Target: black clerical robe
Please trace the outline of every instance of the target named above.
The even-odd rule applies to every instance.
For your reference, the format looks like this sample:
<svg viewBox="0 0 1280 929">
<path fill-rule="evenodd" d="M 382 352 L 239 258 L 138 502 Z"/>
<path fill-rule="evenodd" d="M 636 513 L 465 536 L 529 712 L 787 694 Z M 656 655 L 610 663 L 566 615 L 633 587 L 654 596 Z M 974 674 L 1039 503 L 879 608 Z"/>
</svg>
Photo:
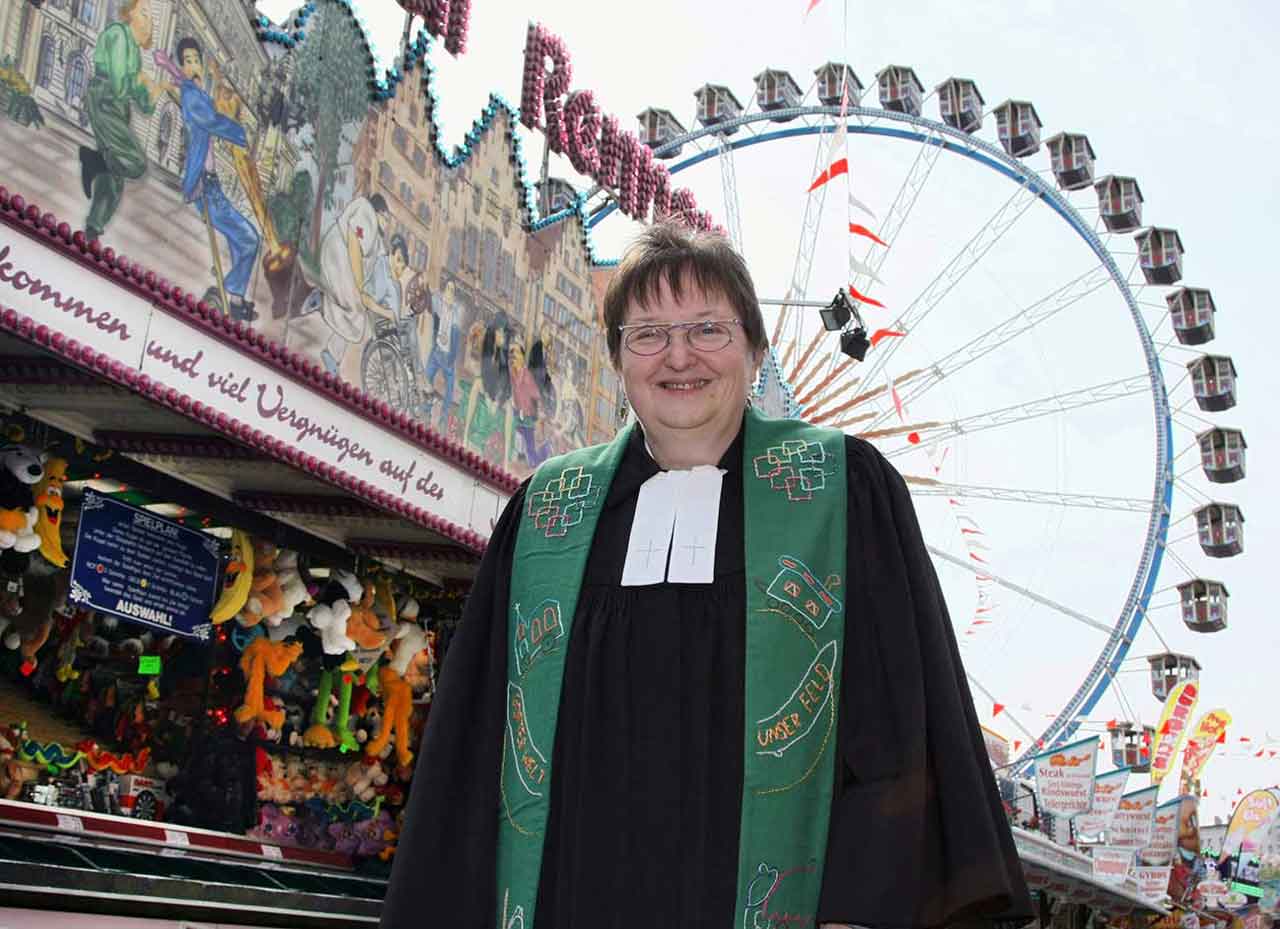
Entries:
<svg viewBox="0 0 1280 929">
<path fill-rule="evenodd" d="M 727 929 L 734 923 L 743 765 L 745 606 L 742 434 L 725 455 L 714 583 L 621 587 L 620 582 L 639 486 L 658 471 L 636 429 L 600 515 L 571 633 L 552 763 L 553 779 L 534 929 Z M 838 729 L 839 750 L 819 922 L 847 922 L 880 929 L 925 929 L 992 918 L 1031 918 L 1029 899 L 994 782 L 942 596 L 905 484 L 870 444 L 847 438 L 848 515 L 845 650 Z M 496 849 L 505 711 L 509 580 L 525 490 L 520 488 L 497 524 L 444 666 L 424 736 L 382 919 L 384 929 L 492 929 L 496 921 Z"/>
</svg>

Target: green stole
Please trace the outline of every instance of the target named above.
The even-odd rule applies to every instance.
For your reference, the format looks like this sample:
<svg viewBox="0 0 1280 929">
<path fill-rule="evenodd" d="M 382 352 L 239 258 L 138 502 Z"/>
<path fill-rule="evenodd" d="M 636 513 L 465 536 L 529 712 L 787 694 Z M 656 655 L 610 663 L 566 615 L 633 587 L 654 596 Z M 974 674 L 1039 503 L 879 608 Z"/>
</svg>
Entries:
<svg viewBox="0 0 1280 929">
<path fill-rule="evenodd" d="M 844 434 L 792 420 L 771 420 L 751 410 L 746 413 L 743 468 L 746 552 L 746 667 L 744 768 L 736 910 L 723 924 L 750 929 L 771 925 L 813 926 L 821 890 L 836 761 L 836 726 L 844 620 L 841 577 L 846 567 L 846 491 Z M 497 875 L 499 929 L 533 929 L 545 829 L 550 806 L 551 768 L 565 659 L 583 576 L 602 505 L 635 425 L 610 442 L 546 461 L 530 482 L 518 531 L 510 591 L 507 711 L 500 793 Z"/>
</svg>

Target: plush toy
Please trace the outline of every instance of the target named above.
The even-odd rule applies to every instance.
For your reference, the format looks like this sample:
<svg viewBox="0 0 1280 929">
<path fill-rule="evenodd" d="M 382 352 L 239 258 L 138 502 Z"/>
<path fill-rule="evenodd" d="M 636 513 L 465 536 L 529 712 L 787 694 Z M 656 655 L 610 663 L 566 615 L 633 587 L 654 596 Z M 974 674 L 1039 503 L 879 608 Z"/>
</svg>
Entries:
<svg viewBox="0 0 1280 929">
<path fill-rule="evenodd" d="M 295 610 L 309 599 L 307 588 L 298 566 L 298 552 L 283 549 L 276 558 L 275 563 L 276 576 L 282 599 L 279 609 L 265 616 L 267 623 L 274 628 L 289 619 Z"/>
<path fill-rule="evenodd" d="M 37 517 L 33 528 L 40 539 L 39 553 L 52 567 L 60 569 L 66 567 L 69 560 L 63 549 L 61 537 L 61 520 L 64 507 L 63 488 L 67 478 L 68 462 L 62 458 L 51 458 L 46 462 L 44 478 L 33 486 L 34 503 L 37 509 Z"/>
<path fill-rule="evenodd" d="M 282 730 L 282 743 L 291 747 L 301 747 L 303 743 L 303 738 L 306 722 L 306 716 L 302 706 L 296 703 L 286 702 L 284 707 L 285 721 Z"/>
<path fill-rule="evenodd" d="M 56 653 L 57 664 L 55 674 L 57 681 L 63 684 L 80 678 L 80 672 L 75 669 L 75 662 L 79 649 L 87 644 L 93 632 L 94 615 L 91 611 L 80 610 L 67 620 Z"/>
<path fill-rule="evenodd" d="M 344 571 L 334 571 L 330 582 L 317 598 L 317 603 L 307 613 L 308 622 L 320 634 L 323 652 L 327 655 L 343 655 L 357 644 L 346 635 L 347 624 L 351 615 L 353 602 L 359 602 L 363 595 L 363 587 L 355 575 Z"/>
<path fill-rule="evenodd" d="M 397 762 L 402 767 L 408 767 L 412 763 L 413 753 L 410 747 L 410 719 L 412 712 L 412 690 L 405 678 L 410 662 L 427 645 L 427 632 L 414 622 L 401 622 L 397 626 L 391 651 L 391 660 L 378 669 L 379 684 L 383 697 L 382 726 L 377 736 L 365 746 L 367 756 L 375 757 L 381 754 L 394 734 Z"/>
<path fill-rule="evenodd" d="M 348 726 L 352 680 L 350 675 L 343 675 L 337 715 L 332 728 L 328 725 L 330 700 L 338 663 L 353 650 L 361 646 L 354 635 L 368 629 L 368 613 L 373 598 L 372 587 L 366 588 L 351 572 L 335 571 L 326 587 L 317 598 L 317 603 L 308 612 L 308 621 L 319 633 L 326 662 L 320 676 L 310 726 L 304 736 L 304 744 L 311 747 L 326 748 L 340 747 L 344 751 L 354 751 L 359 745 Z"/>
<path fill-rule="evenodd" d="M 393 858 L 396 851 L 396 845 L 401 828 L 401 814 L 397 814 L 397 816 L 393 822 L 393 826 L 384 832 L 384 839 L 387 844 L 379 854 L 378 856 L 381 861 L 388 862 Z"/>
<path fill-rule="evenodd" d="M 8 431 L 9 442 L 0 446 L 0 549 L 11 549 L 19 553 L 28 553 L 41 547 L 41 540 L 34 529 L 38 514 L 32 487 L 44 478 L 44 470 L 47 454 L 23 443 L 23 432 L 15 427 Z"/>
<path fill-rule="evenodd" d="M 37 776 L 39 770 L 30 763 L 22 761 L 16 757 L 21 736 L 17 731 L 10 729 L 0 731 L 0 798 L 14 800 L 20 797 L 24 784 Z"/>
<path fill-rule="evenodd" d="M 380 856 L 388 844 L 387 834 L 393 831 L 394 821 L 388 811 L 382 809 L 376 816 L 359 822 L 355 824 L 355 830 L 359 843 L 355 852 L 356 856 L 367 857 Z"/>
<path fill-rule="evenodd" d="M 267 635 L 274 641 L 283 641 L 292 637 L 296 636 L 306 621 L 305 617 L 298 614 L 294 614 L 274 624 L 268 618 Z"/>
<path fill-rule="evenodd" d="M 303 804 L 297 814 L 298 830 L 298 844 L 304 847 L 318 849 L 331 849 L 331 840 L 328 832 L 331 821 L 326 812 L 327 805 L 319 802 Z"/>
<path fill-rule="evenodd" d="M 47 641 L 54 623 L 54 614 L 65 606 L 69 583 L 69 575 L 64 570 L 50 575 L 28 575 L 23 581 L 23 610 L 12 620 L 12 630 L 19 638 L 19 651 L 23 660 L 21 670 L 24 675 L 29 675 L 37 666 L 37 654 Z"/>
<path fill-rule="evenodd" d="M 222 587 L 221 593 L 210 614 L 211 623 L 220 624 L 236 616 L 244 606 L 248 598 L 253 578 L 254 562 L 254 551 L 250 537 L 238 528 L 232 532 L 230 558 L 223 570 Z"/>
<path fill-rule="evenodd" d="M 353 763 L 348 767 L 344 781 L 352 799 L 371 805 L 378 795 L 378 788 L 386 785 L 388 778 L 380 763 L 375 759 L 364 759 Z"/>
<path fill-rule="evenodd" d="M 289 801 L 298 804 L 307 799 L 307 771 L 300 758 L 291 758 L 284 762 L 284 773 L 282 781 L 282 790 L 288 793 Z"/>
<path fill-rule="evenodd" d="M 250 837 L 273 844 L 293 846 L 297 844 L 298 824 L 294 817 L 272 803 L 263 803 L 259 808 L 257 825 L 246 834 Z"/>
<path fill-rule="evenodd" d="M 360 846 L 360 839 L 356 832 L 354 823 L 346 821 L 339 821 L 331 824 L 328 829 L 332 844 L 333 850 L 341 854 L 353 855 Z"/>
<path fill-rule="evenodd" d="M 267 673 L 277 677 L 283 674 L 302 652 L 302 643 L 273 642 L 269 638 L 260 636 L 247 646 L 241 656 L 240 667 L 247 680 L 244 704 L 235 710 L 235 719 L 242 724 L 252 721 L 261 721 L 273 729 L 280 729 L 283 725 L 285 715 L 283 710 L 269 709 L 265 706 L 264 684 Z"/>
<path fill-rule="evenodd" d="M 281 612 L 285 602 L 285 595 L 276 570 L 276 561 L 280 552 L 279 548 L 269 541 L 258 539 L 253 544 L 253 568 L 249 594 L 243 607 L 235 618 L 244 627 L 254 627 L 266 617 Z"/>
</svg>

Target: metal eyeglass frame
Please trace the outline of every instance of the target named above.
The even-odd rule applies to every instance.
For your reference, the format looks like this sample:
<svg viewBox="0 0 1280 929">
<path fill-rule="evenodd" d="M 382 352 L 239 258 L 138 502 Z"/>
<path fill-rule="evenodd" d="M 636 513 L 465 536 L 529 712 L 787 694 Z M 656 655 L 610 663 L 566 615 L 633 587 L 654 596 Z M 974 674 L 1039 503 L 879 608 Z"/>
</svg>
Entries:
<svg viewBox="0 0 1280 929">
<path fill-rule="evenodd" d="M 690 340 L 690 332 L 693 328 L 711 323 L 744 325 L 742 320 L 736 317 L 729 319 L 707 319 L 669 324 L 657 323 L 640 323 L 621 325 L 617 327 L 620 333 L 623 346 L 634 354 L 643 357 L 652 357 L 661 353 L 671 346 L 673 330 L 684 330 L 686 343 L 691 350 L 702 352 L 716 352 L 724 350 L 733 340 L 733 332 L 729 329 L 729 341 L 719 348 L 709 350 L 696 348 Z M 637 351 L 628 343 L 628 332 L 633 329 L 662 329 L 667 339 L 662 346 L 655 351 L 648 353 Z"/>
</svg>

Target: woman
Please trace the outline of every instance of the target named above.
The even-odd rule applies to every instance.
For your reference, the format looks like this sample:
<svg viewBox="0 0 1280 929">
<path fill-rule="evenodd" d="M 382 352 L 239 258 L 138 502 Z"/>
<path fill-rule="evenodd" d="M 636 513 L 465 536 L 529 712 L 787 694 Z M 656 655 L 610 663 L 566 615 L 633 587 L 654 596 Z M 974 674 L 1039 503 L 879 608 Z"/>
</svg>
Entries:
<svg viewBox="0 0 1280 929">
<path fill-rule="evenodd" d="M 766 349 L 763 321 L 746 266 L 723 238 L 672 226 L 649 228 L 621 263 L 605 298 L 609 352 L 639 422 L 613 442 L 550 460 L 513 497 L 490 541 L 433 705 L 384 912 L 383 927 L 415 927 L 433 906 L 454 926 L 589 927 L 868 926 L 922 929 L 1031 915 L 1027 893 L 994 784 L 944 605 L 903 481 L 869 445 L 831 430 L 764 418 L 748 408 L 749 389 Z"/>
<path fill-rule="evenodd" d="M 505 313 L 500 313 L 485 327 L 480 359 L 480 378 L 471 382 L 462 432 L 465 443 L 505 469 L 509 458 L 512 417 L 510 409 L 505 407 L 511 396 L 509 364 L 509 347 L 512 341 L 509 320 Z"/>
</svg>

